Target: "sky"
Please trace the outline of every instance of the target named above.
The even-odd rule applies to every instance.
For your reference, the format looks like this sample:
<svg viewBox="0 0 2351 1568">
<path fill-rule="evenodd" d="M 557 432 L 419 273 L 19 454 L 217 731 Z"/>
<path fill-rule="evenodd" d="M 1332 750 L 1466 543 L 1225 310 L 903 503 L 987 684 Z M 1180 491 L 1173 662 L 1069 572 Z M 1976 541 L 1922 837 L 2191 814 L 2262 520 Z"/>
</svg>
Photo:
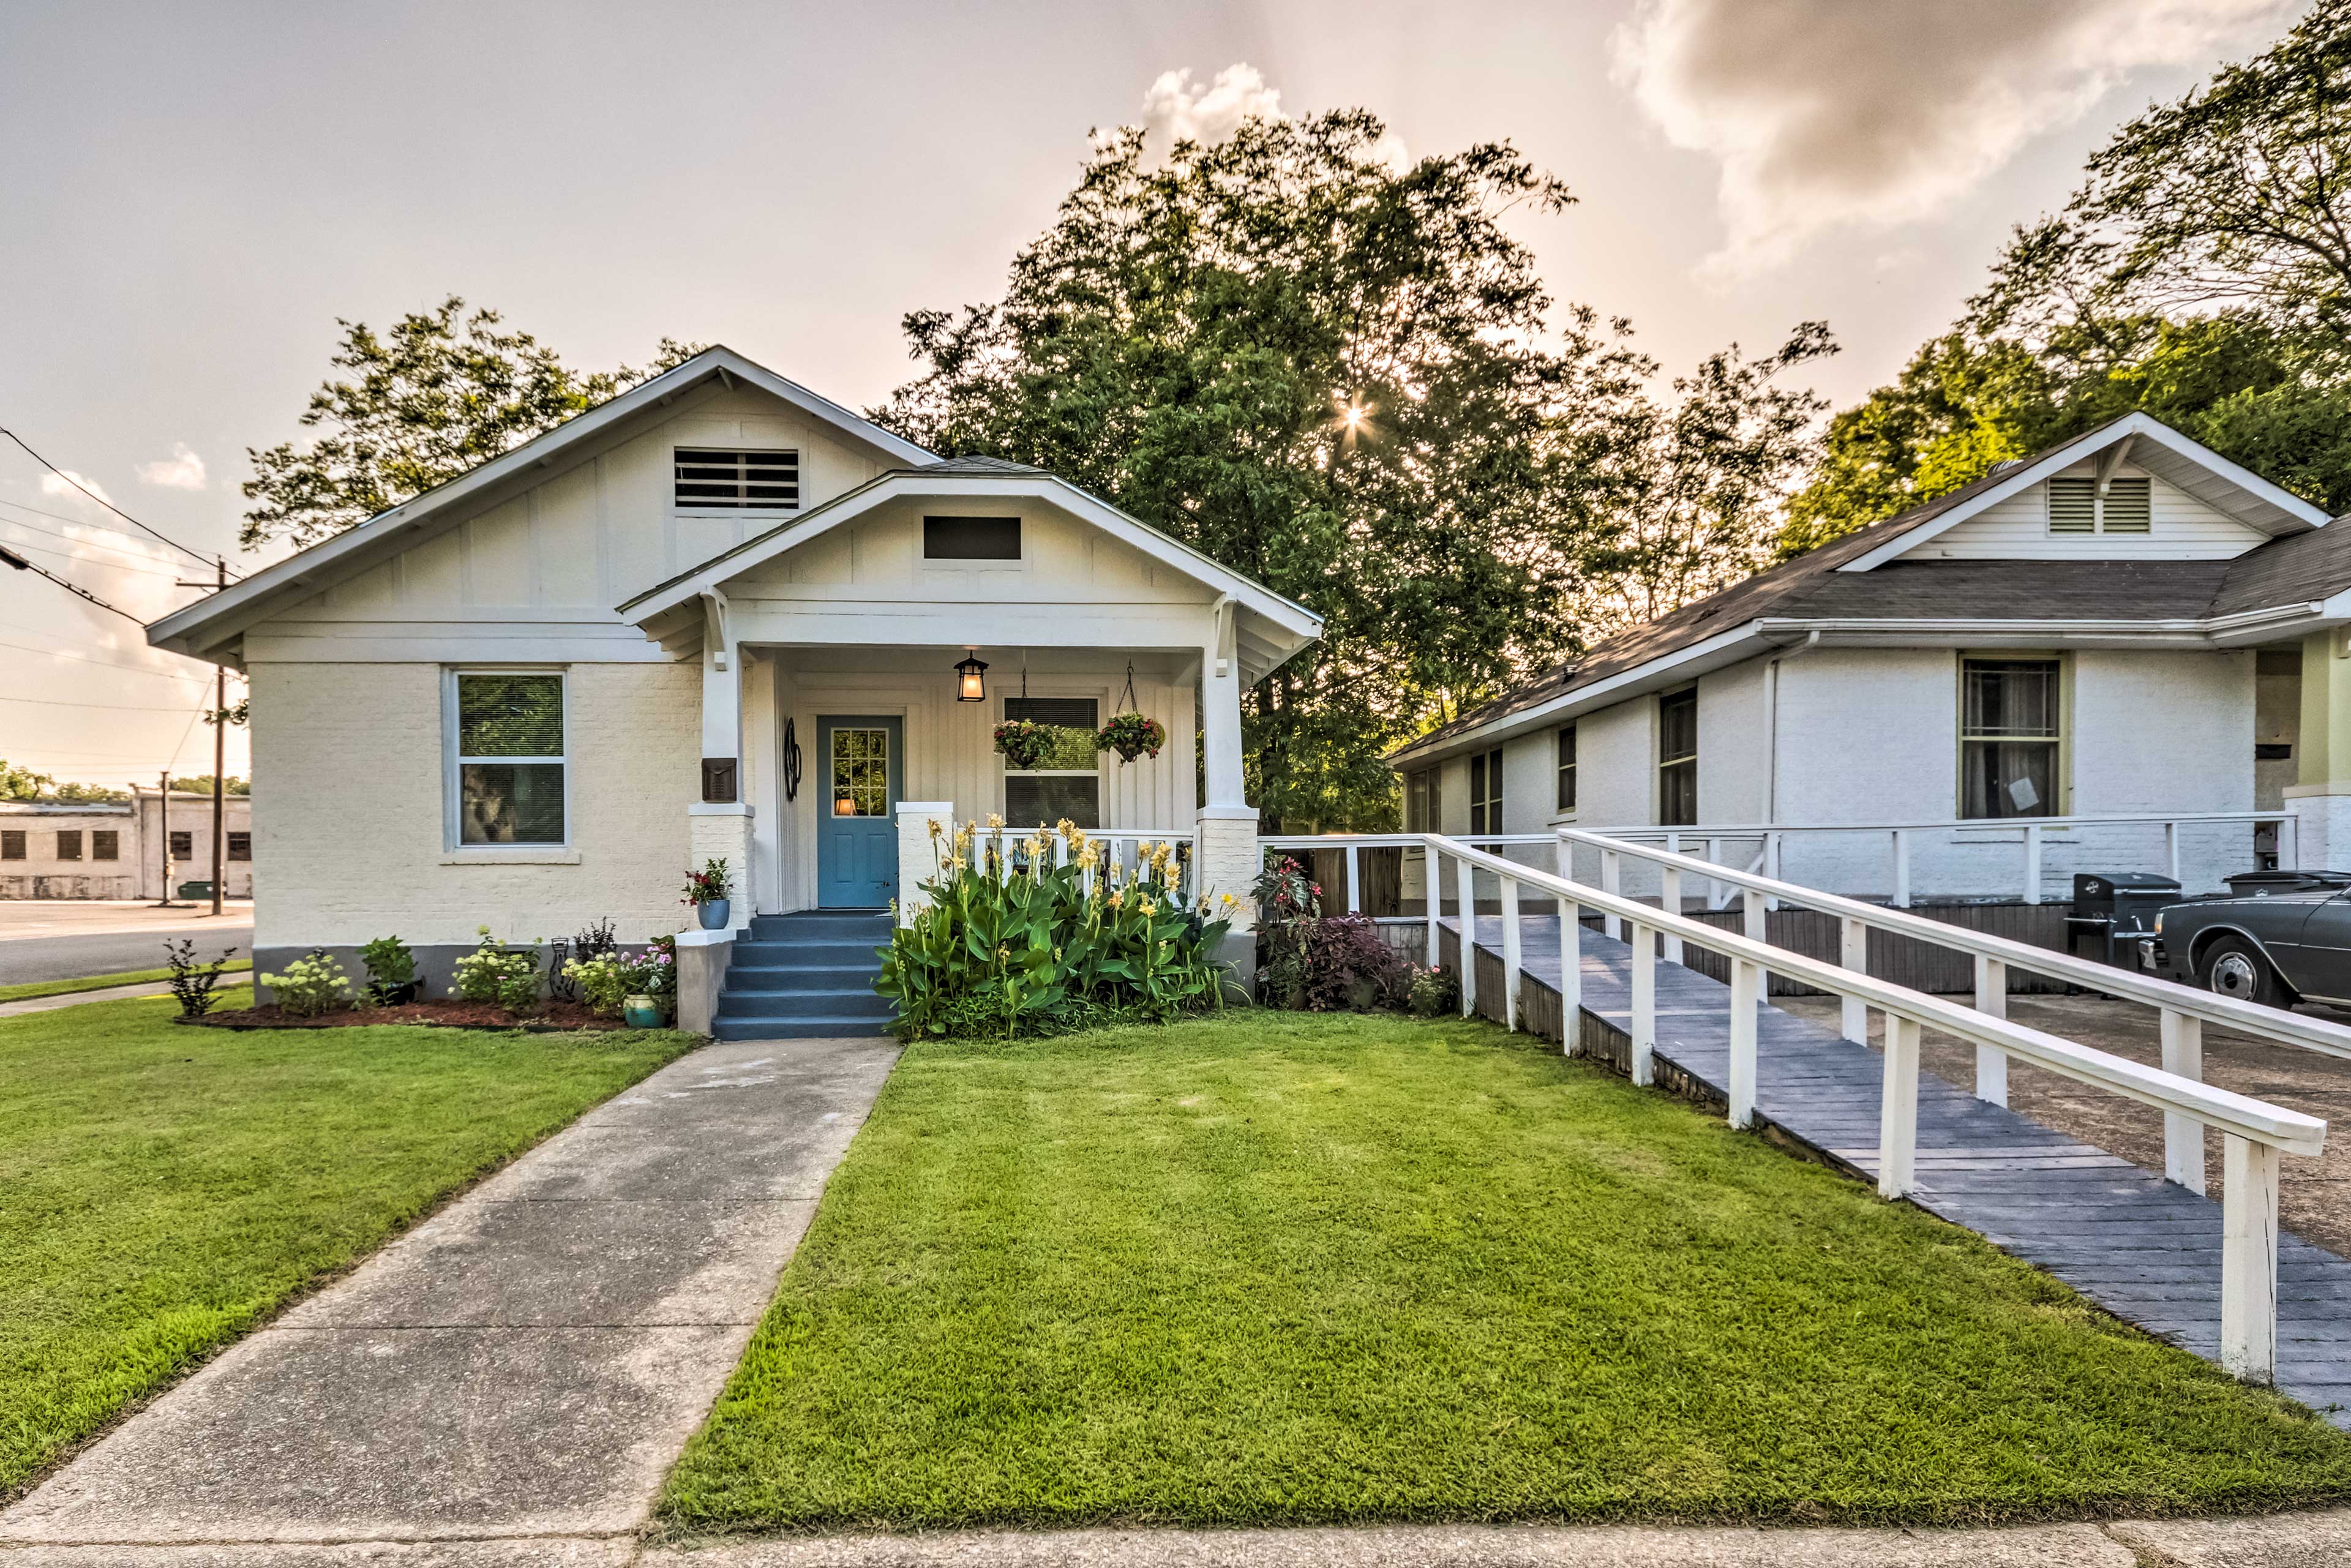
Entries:
<svg viewBox="0 0 2351 1568">
<path fill-rule="evenodd" d="M 74 482 L 0 441 L 0 541 L 143 620 L 190 601 L 199 555 L 261 565 L 235 547 L 248 450 L 293 438 L 345 318 L 378 324 L 455 293 L 496 309 L 584 369 L 643 361 L 663 336 L 724 343 L 850 406 L 871 406 L 910 373 L 898 323 L 907 310 L 994 298 L 1014 252 L 1048 225 L 1098 129 L 1126 123 L 1213 138 L 1244 115 L 1368 107 L 1405 157 L 1510 139 L 1578 196 L 1565 214 L 1514 221 L 1555 298 L 1625 317 L 1669 374 L 1729 341 L 1764 350 L 1802 319 L 1827 319 L 1844 350 L 1812 378 L 1841 407 L 1893 377 L 1917 345 L 1951 321 L 2012 225 L 2063 205 L 2086 157 L 2117 124 L 2282 34 L 2303 7 L 2276 0 L 1617 0 L 1581 4 L 893 4 L 147 5 L 5 0 L 0 37 L 0 421 Z M 0 570 L 0 758 L 102 784 L 210 769 L 209 668 L 147 649 L 139 628 L 27 573 Z M 105 510 L 75 482 L 187 548 L 184 555 Z M 247 770 L 236 731 L 228 771 Z"/>
</svg>

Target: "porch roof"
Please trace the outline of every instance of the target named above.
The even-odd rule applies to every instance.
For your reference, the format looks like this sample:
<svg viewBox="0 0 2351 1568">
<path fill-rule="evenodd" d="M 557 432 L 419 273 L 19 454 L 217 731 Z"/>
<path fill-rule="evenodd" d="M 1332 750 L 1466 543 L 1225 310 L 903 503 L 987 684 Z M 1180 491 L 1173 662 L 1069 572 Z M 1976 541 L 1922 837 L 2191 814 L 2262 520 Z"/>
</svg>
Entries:
<svg viewBox="0 0 2351 1568">
<path fill-rule="evenodd" d="M 957 499 L 985 505 L 1026 500 L 1050 505 L 1230 601 L 1234 650 L 1248 680 L 1259 679 L 1320 636 L 1323 621 L 1312 612 L 1046 470 L 989 457 L 966 456 L 914 468 L 893 469 L 750 538 L 617 606 L 617 613 L 666 643 L 684 623 L 699 622 L 703 599 L 721 594 L 727 583 L 892 502 L 910 498 Z"/>
</svg>

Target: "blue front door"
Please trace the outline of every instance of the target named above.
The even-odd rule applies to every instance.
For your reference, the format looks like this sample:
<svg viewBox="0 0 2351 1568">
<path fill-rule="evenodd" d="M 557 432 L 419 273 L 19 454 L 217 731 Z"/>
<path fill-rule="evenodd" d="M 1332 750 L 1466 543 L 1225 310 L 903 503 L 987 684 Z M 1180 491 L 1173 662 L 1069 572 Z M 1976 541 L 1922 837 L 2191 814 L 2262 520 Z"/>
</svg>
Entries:
<svg viewBox="0 0 2351 1568">
<path fill-rule="evenodd" d="M 879 908 L 896 897 L 898 873 L 894 808 L 903 792 L 903 720 L 897 717 L 819 716 L 818 741 L 825 787 L 818 800 L 819 906 L 829 908 Z"/>
</svg>

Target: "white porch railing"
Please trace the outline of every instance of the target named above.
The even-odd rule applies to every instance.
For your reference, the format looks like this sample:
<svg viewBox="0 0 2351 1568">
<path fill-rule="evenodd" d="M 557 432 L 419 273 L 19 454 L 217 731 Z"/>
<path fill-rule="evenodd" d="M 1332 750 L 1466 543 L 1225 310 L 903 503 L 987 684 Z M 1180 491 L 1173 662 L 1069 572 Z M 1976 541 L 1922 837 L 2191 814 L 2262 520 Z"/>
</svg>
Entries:
<svg viewBox="0 0 2351 1568">
<path fill-rule="evenodd" d="M 1123 880 L 1141 867 L 1144 845 L 1173 844 L 1183 880 L 1178 884 L 1188 891 L 1196 835 L 1194 831 L 1087 830 L 1085 838 L 1097 848 L 1099 858 L 1085 878 L 1090 888 L 1094 877 L 1104 874 L 1114 865 Z M 976 842 L 1010 860 L 1026 854 L 1025 842 L 1042 832 L 1055 865 L 1069 864 L 1071 855 L 1069 841 L 1051 829 L 1017 829 L 1010 826 L 977 829 Z"/>
<path fill-rule="evenodd" d="M 1656 967 L 1661 940 L 1677 953 L 1690 946 L 1724 956 L 1730 967 L 1728 1118 L 1737 1127 L 1752 1125 L 1756 1103 L 1757 1019 L 1767 970 L 1843 998 L 1848 1034 L 1858 1009 L 1877 1007 L 1887 1018 L 1881 1108 L 1878 1189 L 1888 1199 L 1905 1197 L 1915 1186 L 1920 1036 L 1929 1026 L 2002 1058 L 2020 1060 L 2158 1110 L 2203 1129 L 2218 1129 L 2224 1138 L 2221 1361 L 2225 1370 L 2249 1381 L 2270 1382 L 2274 1375 L 2276 1328 L 2276 1216 L 2280 1155 L 2315 1155 L 2323 1147 L 2326 1124 L 2315 1117 L 2210 1086 L 2187 1074 L 2145 1065 L 2010 1021 L 1998 1010 L 1973 1008 L 1873 977 L 1848 938 L 1842 965 L 1770 946 L 1763 939 L 1762 889 L 1747 900 L 1743 930 L 1734 933 L 1681 915 L 1673 899 L 1657 906 L 1572 880 L 1571 840 L 1553 839 L 1562 873 L 1550 873 L 1439 834 L 1266 840 L 1268 848 L 1416 845 L 1425 856 L 1428 959 L 1437 962 L 1445 860 L 1450 858 L 1463 916 L 1462 1008 L 1466 1017 L 1476 1002 L 1476 964 L 1470 960 L 1477 873 L 1497 879 L 1502 924 L 1505 1024 L 1518 1028 L 1522 961 L 1519 904 L 1522 887 L 1559 904 L 1562 936 L 1558 988 L 1567 1051 L 1576 1050 L 1583 987 L 1578 945 L 1566 939 L 1587 908 L 1629 934 L 1631 949 L 1630 1069 L 1635 1084 L 1651 1082 L 1656 1040 Z M 2232 1006 L 2179 987 L 2166 988 L 2180 994 L 2180 1016 L 2206 1017 L 2202 1005 Z M 1666 872 L 1724 870 L 1675 854 Z M 1610 857 L 1663 853 L 1603 841 Z M 2056 955 L 2008 943 L 2038 966 Z M 1775 884 L 1812 904 L 1825 896 L 1787 884 Z M 1855 904 L 1855 915 L 1890 916 L 1879 906 Z M 1938 926 L 1933 936 L 1979 937 Z M 2116 972 L 2086 964 L 2104 980 Z"/>
<path fill-rule="evenodd" d="M 2292 866 L 2298 851 L 2291 811 L 2242 812 L 2160 813 L 1819 824 L 1717 823 L 1668 827 L 1633 825 L 1580 831 L 1621 841 L 1658 842 L 1678 851 L 1685 844 L 1705 844 L 1707 860 L 1724 864 L 1727 846 L 1756 846 L 1746 869 L 1778 878 L 1787 841 L 1837 836 L 1876 836 L 1885 841 L 1892 904 L 1898 908 L 1912 907 L 1914 851 L 1923 838 L 1952 847 L 1980 845 L 2011 834 L 2020 839 L 2019 891 L 2025 904 L 2042 903 L 2047 835 L 2087 829 L 2159 827 L 2163 836 L 2163 868 L 2175 880 L 2181 878 L 2181 829 L 2206 825 L 2277 825 L 2279 864 Z"/>
</svg>

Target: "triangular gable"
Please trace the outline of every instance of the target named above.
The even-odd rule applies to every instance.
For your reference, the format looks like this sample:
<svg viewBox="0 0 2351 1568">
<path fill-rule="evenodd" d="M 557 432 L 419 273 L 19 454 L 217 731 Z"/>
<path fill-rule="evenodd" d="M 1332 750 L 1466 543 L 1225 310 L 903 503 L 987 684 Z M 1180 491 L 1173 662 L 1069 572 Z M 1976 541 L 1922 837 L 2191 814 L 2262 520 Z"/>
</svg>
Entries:
<svg viewBox="0 0 2351 1568">
<path fill-rule="evenodd" d="M 1894 532 L 1882 543 L 1837 567 L 1841 572 L 1865 572 L 1914 551 L 1941 534 L 2043 480 L 2122 442 L 2131 441 L 2131 461 L 2223 514 L 2274 538 L 2326 525 L 2329 514 L 2145 413 L 2135 412 L 2016 465 L 1919 522 Z"/>
<path fill-rule="evenodd" d="M 959 459 L 918 469 L 893 470 L 796 516 L 620 604 L 617 612 L 657 638 L 698 613 L 705 597 L 723 597 L 729 583 L 900 500 L 935 498 L 993 507 L 1027 501 L 1050 506 L 1231 601 L 1243 665 L 1259 671 L 1274 667 L 1322 634 L 1322 620 L 1305 608 L 1044 470 L 980 459 Z"/>
<path fill-rule="evenodd" d="M 803 415 L 879 454 L 887 462 L 913 467 L 935 464 L 935 455 L 724 347 L 714 347 L 482 465 L 149 625 L 150 644 L 202 658 L 286 601 L 306 597 L 417 542 L 423 529 L 450 514 L 483 504 L 510 486 L 533 483 L 573 449 L 616 435 L 709 382 L 747 386 L 769 394 Z"/>
</svg>

